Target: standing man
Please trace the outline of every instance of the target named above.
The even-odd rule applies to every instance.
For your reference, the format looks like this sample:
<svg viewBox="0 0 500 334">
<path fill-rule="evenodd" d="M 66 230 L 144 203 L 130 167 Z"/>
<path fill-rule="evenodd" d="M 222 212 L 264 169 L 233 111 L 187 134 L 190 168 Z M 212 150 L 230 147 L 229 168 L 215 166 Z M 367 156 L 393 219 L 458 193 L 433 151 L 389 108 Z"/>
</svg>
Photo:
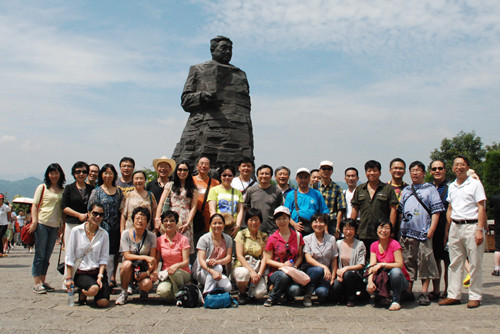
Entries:
<svg viewBox="0 0 500 334">
<path fill-rule="evenodd" d="M 89 165 L 89 172 L 86 183 L 90 185 L 95 188 L 96 186 L 97 188 L 97 182 L 99 171 L 99 166 L 96 164 L 94 163 Z"/>
<path fill-rule="evenodd" d="M 430 305 L 430 301 L 428 290 L 431 279 L 439 279 L 439 274 L 432 248 L 432 241 L 439 219 L 440 213 L 444 211 L 444 207 L 437 191 L 433 185 L 424 181 L 425 175 L 425 167 L 423 163 L 419 161 L 415 161 L 410 164 L 409 170 L 412 182 L 412 185 L 403 189 L 399 205 L 399 211 L 402 216 L 400 228 L 401 235 L 400 242 L 405 266 L 410 276 L 410 280 L 408 292 L 413 298 L 412 289 L 414 282 L 417 278 L 417 273 L 422 281 L 422 292 L 418 298 L 419 305 L 425 306 Z"/>
<path fill-rule="evenodd" d="M 209 230 L 209 223 L 210 215 L 209 206 L 207 200 L 208 194 L 210 189 L 220 184 L 217 180 L 212 178 L 209 176 L 210 168 L 210 160 L 206 157 L 200 157 L 197 163 L 196 168 L 199 173 L 195 176 L 193 178 L 194 183 L 198 190 L 197 205 L 197 210 L 201 212 L 203 216 L 205 225 L 205 231 L 208 232 Z"/>
<path fill-rule="evenodd" d="M 135 160 L 129 157 L 123 157 L 120 161 L 119 165 L 120 167 L 121 177 L 116 180 L 116 185 L 122 192 L 124 196 L 130 192 L 134 190 L 133 180 L 132 179 L 135 166 Z"/>
<path fill-rule="evenodd" d="M 165 186 L 169 181 L 170 176 L 176 168 L 176 162 L 173 160 L 166 157 L 168 156 L 162 156 L 161 158 L 153 160 L 153 166 L 158 174 L 157 178 L 147 183 L 146 188 L 147 191 L 151 191 L 155 197 L 157 203 L 159 203 L 162 194 Z"/>
<path fill-rule="evenodd" d="M 449 276 L 449 282 L 447 294 L 447 298 L 440 301 L 438 305 L 452 305 L 461 303 L 461 290 L 465 260 L 468 259 L 470 272 L 469 300 L 466 308 L 479 308 L 482 297 L 482 262 L 484 243 L 484 229 L 487 220 L 485 207 L 486 197 L 483 186 L 480 181 L 466 175 L 470 167 L 468 159 L 462 156 L 457 156 L 453 162 L 453 171 L 457 177 L 455 181 L 449 185 L 448 200 L 449 204 L 447 213 L 448 225 L 448 240 L 450 257 Z"/>
<path fill-rule="evenodd" d="M 449 253 L 445 246 L 445 232 L 447 224 L 446 213 L 448 206 L 447 198 L 448 194 L 449 181 L 446 178 L 446 166 L 444 160 L 433 160 L 430 165 L 430 174 L 432 175 L 433 179 L 432 183 L 438 192 L 444 207 L 445 212 L 440 214 L 438 223 L 434 235 L 432 239 L 433 243 L 433 251 L 439 273 L 439 278 L 434 280 L 433 281 L 433 291 L 430 296 L 432 300 L 436 300 L 441 297 L 445 299 L 448 286 L 448 269 L 450 262 Z M 442 277 L 444 280 L 444 293 L 440 295 L 440 283 Z M 444 268 L 441 267 L 441 262 L 444 262 Z"/>
<path fill-rule="evenodd" d="M 283 199 L 283 206 L 289 192 L 293 190 L 293 189 L 289 184 L 289 178 L 291 173 L 290 169 L 284 166 L 280 166 L 276 168 L 275 173 L 275 179 L 277 183 L 278 188 L 281 190 Z"/>
<path fill-rule="evenodd" d="M 255 208 L 261 211 L 263 220 L 261 224 L 260 229 L 270 235 L 278 229 L 273 217 L 274 211 L 277 207 L 281 206 L 283 202 L 281 189 L 271 184 L 271 180 L 273 173 L 272 167 L 268 165 L 261 165 L 257 170 L 257 175 L 258 183 L 248 188 L 247 195 L 245 201 L 245 206 L 249 208 Z"/>
<path fill-rule="evenodd" d="M 255 166 L 253 160 L 245 156 L 240 162 L 238 168 L 239 173 L 238 177 L 233 178 L 231 185 L 234 188 L 241 191 L 244 199 L 246 198 L 247 189 L 257 182 L 253 179 L 251 177 L 254 171 Z"/>
<path fill-rule="evenodd" d="M 4 195 L 0 193 L 0 238 L 1 242 L 0 251 L 0 257 L 5 257 L 8 255 L 3 253 L 5 238 L 4 240 L 5 233 L 6 233 L 9 226 L 9 222 L 11 219 L 11 210 L 10 206 L 4 203 L 5 199 Z"/>
<path fill-rule="evenodd" d="M 393 189 L 390 185 L 380 181 L 381 171 L 381 165 L 378 161 L 370 160 L 365 163 L 365 171 L 368 182 L 362 184 L 356 188 L 353 198 L 351 202 L 353 207 L 350 219 L 357 219 L 359 214 L 360 222 L 358 232 L 361 241 L 363 241 L 367 250 L 367 258 L 369 259 L 370 244 L 378 240 L 376 231 L 380 220 L 389 220 L 394 227 L 396 223 L 397 213 L 397 207 L 399 203 L 397 196 Z"/>
<path fill-rule="evenodd" d="M 311 217 L 316 213 L 321 213 L 328 214 L 329 212 L 328 208 L 321 194 L 318 190 L 309 187 L 310 179 L 310 171 L 306 168 L 298 168 L 296 175 L 296 180 L 299 188 L 288 193 L 285 202 L 285 207 L 289 208 L 291 215 L 291 223 L 296 230 L 302 233 L 303 236 L 310 234 L 313 232 L 311 225 Z"/>
<path fill-rule="evenodd" d="M 358 170 L 354 167 L 348 167 L 345 171 L 345 181 L 348 185 L 348 189 L 344 190 L 344 198 L 346 202 L 346 217 L 350 219 L 352 212 L 352 205 L 351 201 L 353 197 L 355 189 L 356 189 L 359 178 Z M 340 229 L 340 225 L 337 225 L 336 229 Z"/>
<path fill-rule="evenodd" d="M 314 189 L 318 189 L 321 178 L 319 169 L 313 169 L 312 171 L 311 169 L 311 174 L 310 187 Z"/>
<path fill-rule="evenodd" d="M 391 181 L 388 182 L 393 188 L 397 196 L 398 200 L 401 198 L 401 194 L 403 189 L 409 185 L 405 182 L 403 180 L 406 170 L 406 163 L 400 158 L 396 158 L 390 161 L 390 165 Z"/>
<path fill-rule="evenodd" d="M 346 204 L 342 188 L 331 179 L 331 175 L 333 174 L 333 162 L 327 160 L 320 162 L 319 170 L 321 179 L 319 186 L 319 190 L 324 199 L 329 211 L 329 217 L 330 221 L 328 227 L 328 233 L 334 235 L 338 238 L 340 231 L 340 224 L 346 209 Z"/>
</svg>

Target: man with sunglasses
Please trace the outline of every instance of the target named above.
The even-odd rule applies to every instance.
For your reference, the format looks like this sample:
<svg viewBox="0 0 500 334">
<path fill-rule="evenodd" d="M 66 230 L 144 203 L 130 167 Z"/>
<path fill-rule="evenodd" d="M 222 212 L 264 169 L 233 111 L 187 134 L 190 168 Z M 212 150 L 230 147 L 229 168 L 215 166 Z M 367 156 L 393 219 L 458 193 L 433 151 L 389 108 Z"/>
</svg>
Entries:
<svg viewBox="0 0 500 334">
<path fill-rule="evenodd" d="M 447 223 L 446 214 L 440 214 L 438 222 L 432 241 L 433 241 L 433 251 L 439 273 L 440 278 L 433 280 L 433 291 L 430 295 L 431 300 L 435 300 L 446 297 L 446 293 L 448 286 L 448 267 L 450 263 L 449 253 L 444 242 L 446 225 Z M 448 203 L 446 199 L 448 195 L 448 190 L 449 182 L 446 178 L 446 165 L 444 161 L 445 160 L 438 159 L 431 161 L 430 168 L 430 173 L 433 178 L 432 183 L 437 190 L 444 206 L 445 212 L 448 208 Z M 444 292 L 440 295 L 440 285 L 441 279 L 444 279 Z M 444 264 L 444 268 L 441 267 L 441 260 Z"/>
<path fill-rule="evenodd" d="M 325 160 L 325 161 L 320 162 L 319 171 L 321 179 L 318 189 L 323 197 L 329 210 L 329 217 L 330 221 L 328 225 L 328 232 L 338 238 L 340 233 L 340 224 L 346 209 L 346 202 L 343 193 L 343 189 L 330 178 L 333 173 L 333 162 Z"/>
</svg>

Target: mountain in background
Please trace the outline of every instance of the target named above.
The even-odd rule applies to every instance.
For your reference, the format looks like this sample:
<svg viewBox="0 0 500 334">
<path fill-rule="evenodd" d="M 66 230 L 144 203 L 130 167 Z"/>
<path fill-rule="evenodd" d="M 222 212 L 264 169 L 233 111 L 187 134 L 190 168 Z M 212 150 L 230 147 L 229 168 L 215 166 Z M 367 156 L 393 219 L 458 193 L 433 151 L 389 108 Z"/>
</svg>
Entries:
<svg viewBox="0 0 500 334">
<path fill-rule="evenodd" d="M 5 195 L 9 202 L 11 202 L 13 197 L 17 195 L 21 195 L 22 197 L 26 197 L 33 198 L 33 196 L 37 186 L 43 182 L 41 180 L 34 177 L 30 177 L 25 179 L 14 181 L 0 180 L 0 193 L 3 193 Z"/>
</svg>

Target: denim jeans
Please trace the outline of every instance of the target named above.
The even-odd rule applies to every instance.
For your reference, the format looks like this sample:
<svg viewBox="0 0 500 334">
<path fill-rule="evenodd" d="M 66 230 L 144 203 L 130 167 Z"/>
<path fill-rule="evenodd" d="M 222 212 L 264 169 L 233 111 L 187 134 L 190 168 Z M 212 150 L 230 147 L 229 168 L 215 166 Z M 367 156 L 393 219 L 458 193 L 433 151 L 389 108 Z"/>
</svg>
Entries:
<svg viewBox="0 0 500 334">
<path fill-rule="evenodd" d="M 300 295 L 302 289 L 299 285 L 292 280 L 292 278 L 280 270 L 277 270 L 269 277 L 270 281 L 274 286 L 273 290 L 269 293 L 269 297 L 273 300 L 278 301 L 281 296 L 285 294 L 290 298 Z"/>
<path fill-rule="evenodd" d="M 327 299 L 330 295 L 331 291 L 331 287 L 328 281 L 324 280 L 324 269 L 320 267 L 309 267 L 306 273 L 311 279 L 310 283 L 306 287 L 306 294 L 311 294 L 315 292 L 317 296 L 319 301 L 323 301 Z"/>
<path fill-rule="evenodd" d="M 401 295 L 403 291 L 407 290 L 409 283 L 407 279 L 405 277 L 401 269 L 399 268 L 394 268 L 389 271 L 389 277 L 391 290 L 393 291 L 393 302 L 401 303 Z"/>
<path fill-rule="evenodd" d="M 35 232 L 35 252 L 33 260 L 32 271 L 32 276 L 37 277 L 46 275 L 49 266 L 49 262 L 54 246 L 56 242 L 58 232 L 58 228 L 45 225 L 38 223 Z"/>
</svg>

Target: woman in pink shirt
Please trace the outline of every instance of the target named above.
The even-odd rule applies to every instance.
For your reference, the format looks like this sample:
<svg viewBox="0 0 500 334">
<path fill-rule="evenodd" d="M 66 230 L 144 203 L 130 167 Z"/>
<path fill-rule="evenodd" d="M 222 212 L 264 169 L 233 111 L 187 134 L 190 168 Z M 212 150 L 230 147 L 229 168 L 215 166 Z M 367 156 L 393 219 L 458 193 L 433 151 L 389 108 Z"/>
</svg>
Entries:
<svg viewBox="0 0 500 334">
<path fill-rule="evenodd" d="M 375 301 L 383 305 L 382 300 L 388 304 L 388 293 L 389 289 L 393 291 L 393 299 L 388 310 L 393 311 L 401 309 L 400 301 L 402 293 L 408 288 L 409 282 L 409 276 L 404 265 L 401 247 L 397 241 L 391 238 L 393 227 L 389 221 L 382 221 L 377 228 L 377 233 L 379 240 L 371 244 L 370 251 L 370 266 L 368 280 L 367 291 L 371 294 L 376 294 Z"/>
<path fill-rule="evenodd" d="M 189 239 L 177 231 L 177 224 L 179 220 L 179 214 L 171 210 L 167 210 L 161 216 L 161 225 L 160 230 L 163 234 L 157 240 L 157 261 L 163 263 L 159 275 L 160 282 L 157 288 L 157 292 L 159 296 L 170 301 L 174 301 L 176 292 L 186 284 L 190 282 L 189 258 L 190 246 Z"/>
</svg>

